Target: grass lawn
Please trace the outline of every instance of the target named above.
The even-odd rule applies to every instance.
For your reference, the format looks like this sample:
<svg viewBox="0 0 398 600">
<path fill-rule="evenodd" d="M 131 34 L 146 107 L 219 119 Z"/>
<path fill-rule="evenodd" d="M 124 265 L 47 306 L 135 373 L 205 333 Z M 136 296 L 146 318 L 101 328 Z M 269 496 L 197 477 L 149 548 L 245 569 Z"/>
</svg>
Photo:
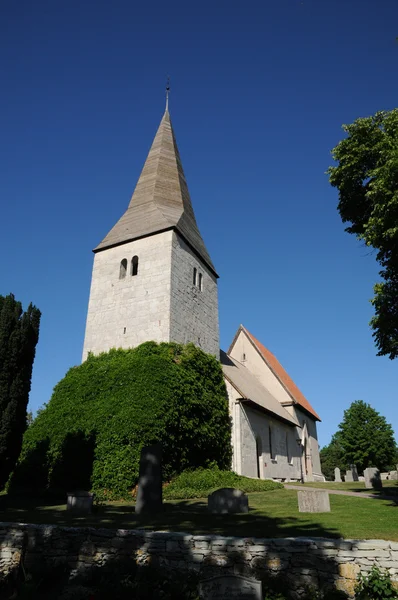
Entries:
<svg viewBox="0 0 398 600">
<path fill-rule="evenodd" d="M 173 530 L 200 534 L 209 533 L 246 537 L 272 537 L 309 536 L 343 538 L 387 539 L 398 541 L 398 505 L 392 500 L 368 499 L 334 495 L 330 495 L 331 512 L 320 514 L 299 513 L 297 503 L 297 491 L 283 489 L 264 492 L 248 493 L 250 510 L 248 514 L 226 515 L 212 515 L 207 512 L 207 503 L 206 499 L 167 501 L 163 512 L 155 518 L 135 516 L 133 503 L 112 502 L 98 507 L 95 513 L 86 517 L 75 517 L 66 512 L 66 506 L 48 502 L 13 498 L 4 494 L 0 496 L 0 521 L 117 528 L 143 528 L 153 530 Z"/>
</svg>

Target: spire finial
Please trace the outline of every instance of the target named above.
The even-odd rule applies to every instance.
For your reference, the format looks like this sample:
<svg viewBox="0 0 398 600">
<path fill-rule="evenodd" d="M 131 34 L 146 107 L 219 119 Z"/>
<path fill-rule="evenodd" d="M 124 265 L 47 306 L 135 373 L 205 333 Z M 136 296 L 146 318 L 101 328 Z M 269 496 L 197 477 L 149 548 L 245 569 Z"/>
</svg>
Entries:
<svg viewBox="0 0 398 600">
<path fill-rule="evenodd" d="M 166 88 L 166 111 L 168 111 L 169 96 L 170 88 L 170 78 L 168 75 L 167 79 Z"/>
</svg>

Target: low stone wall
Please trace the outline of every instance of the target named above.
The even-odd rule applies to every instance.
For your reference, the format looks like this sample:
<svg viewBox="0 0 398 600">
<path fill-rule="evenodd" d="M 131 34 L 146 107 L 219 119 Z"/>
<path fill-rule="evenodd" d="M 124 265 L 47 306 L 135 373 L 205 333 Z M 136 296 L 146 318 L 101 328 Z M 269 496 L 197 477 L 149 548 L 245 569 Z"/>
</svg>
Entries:
<svg viewBox="0 0 398 600">
<path fill-rule="evenodd" d="M 216 535 L 205 535 L 197 536 L 179 533 L 163 532 L 147 532 L 143 530 L 121 530 L 0 523 L 0 574 L 6 575 L 22 561 L 25 569 L 29 570 L 37 565 L 50 567 L 60 563 L 67 563 L 72 570 L 71 577 L 84 570 L 120 559 L 133 561 L 140 565 L 157 564 L 175 570 L 194 570 L 203 578 L 223 573 L 232 573 L 250 576 L 261 579 L 270 575 L 276 576 L 280 575 L 289 582 L 289 587 L 299 595 L 308 587 L 320 589 L 335 587 L 352 595 L 358 573 L 368 571 L 374 565 L 388 569 L 394 581 L 398 582 L 398 543 L 381 540 L 342 540 L 315 538 L 283 538 L 267 539 L 224 537 Z"/>
</svg>

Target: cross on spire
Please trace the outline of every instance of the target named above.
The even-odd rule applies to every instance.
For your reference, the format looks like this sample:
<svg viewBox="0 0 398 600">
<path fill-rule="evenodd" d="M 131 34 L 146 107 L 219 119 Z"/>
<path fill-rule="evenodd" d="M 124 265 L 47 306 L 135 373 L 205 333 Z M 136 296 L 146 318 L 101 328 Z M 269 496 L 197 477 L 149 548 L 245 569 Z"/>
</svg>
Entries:
<svg viewBox="0 0 398 600">
<path fill-rule="evenodd" d="M 168 111 L 169 94 L 170 90 L 170 78 L 168 75 L 167 79 L 166 88 L 166 109 L 164 110 Z"/>
</svg>

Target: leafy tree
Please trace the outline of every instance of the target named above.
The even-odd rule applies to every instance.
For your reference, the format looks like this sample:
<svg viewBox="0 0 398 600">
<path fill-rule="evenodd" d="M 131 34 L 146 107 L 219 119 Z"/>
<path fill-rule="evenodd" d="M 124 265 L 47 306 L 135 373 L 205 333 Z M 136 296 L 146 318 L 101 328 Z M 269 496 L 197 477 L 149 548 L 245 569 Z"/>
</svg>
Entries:
<svg viewBox="0 0 398 600">
<path fill-rule="evenodd" d="M 323 447 L 320 452 L 320 456 L 322 472 L 328 480 L 334 480 L 334 470 L 337 466 L 342 471 L 347 469 L 347 464 L 344 459 L 344 451 L 340 439 L 339 433 L 335 433 L 332 437 L 331 441 L 328 445 Z"/>
<path fill-rule="evenodd" d="M 345 411 L 343 421 L 339 424 L 338 438 L 343 450 L 343 459 L 348 464 L 355 464 L 360 472 L 370 466 L 378 467 L 383 472 L 393 467 L 397 452 L 397 447 L 392 428 L 380 414 L 368 404 L 361 400 L 357 400 Z"/>
<path fill-rule="evenodd" d="M 349 125 L 343 125 L 343 130 L 348 134 L 332 151 L 333 157 L 339 164 L 328 169 L 331 185 L 339 190 L 339 201 L 338 208 L 342 221 L 352 223 L 345 229 L 377 251 L 376 257 L 381 267 L 380 275 L 382 280 L 374 285 L 375 296 L 371 301 L 375 309 L 375 314 L 370 323 L 378 350 L 378 355 L 388 355 L 391 360 L 398 356 L 398 109 L 379 112 L 373 116 L 358 119 Z"/>
<path fill-rule="evenodd" d="M 134 349 L 115 350 L 96 356 L 90 355 L 82 365 L 72 368 L 56 386 L 51 400 L 38 414 L 25 433 L 22 452 L 9 486 L 10 491 L 25 487 L 33 493 L 46 491 L 63 492 L 80 487 L 92 489 L 99 498 L 116 499 L 128 496 L 137 483 L 140 452 L 143 446 L 161 441 L 163 452 L 163 475 L 165 480 L 187 468 L 205 467 L 214 462 L 220 469 L 229 469 L 231 461 L 231 428 L 225 384 L 220 363 L 193 345 L 147 342 Z"/>
<path fill-rule="evenodd" d="M 11 294 L 5 297 L 0 296 L 0 490 L 4 485 L 18 458 L 21 448 L 23 435 L 27 425 L 26 416 L 26 410 L 31 383 L 31 377 L 36 345 L 38 340 L 41 313 L 38 309 L 30 304 L 26 312 L 23 312 L 22 305 Z"/>
</svg>

